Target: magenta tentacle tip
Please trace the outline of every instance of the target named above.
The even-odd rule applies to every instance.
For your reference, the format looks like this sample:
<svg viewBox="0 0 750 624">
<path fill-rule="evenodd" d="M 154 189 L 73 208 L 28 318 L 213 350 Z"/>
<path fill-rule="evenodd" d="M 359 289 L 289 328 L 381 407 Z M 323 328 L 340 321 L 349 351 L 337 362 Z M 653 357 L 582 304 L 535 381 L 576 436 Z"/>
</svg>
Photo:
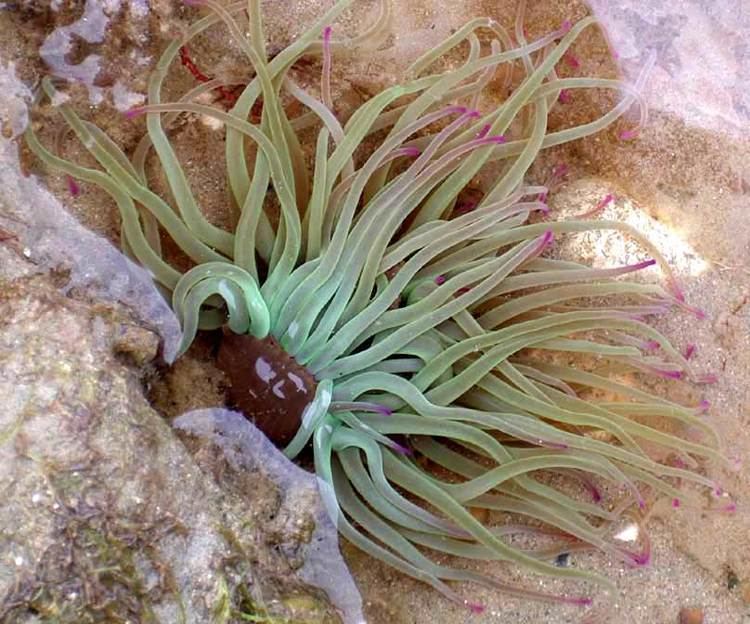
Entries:
<svg viewBox="0 0 750 624">
<path fill-rule="evenodd" d="M 579 59 L 572 53 L 569 52 L 565 54 L 564 58 L 569 67 L 573 69 L 577 69 L 581 66 Z"/>
<path fill-rule="evenodd" d="M 569 170 L 567 163 L 559 163 L 553 167 L 552 172 L 552 176 L 556 178 L 560 178 L 566 176 Z"/>
<path fill-rule="evenodd" d="M 552 230 L 547 230 L 544 234 L 542 238 L 541 243 L 544 247 L 552 243 L 554 239 L 554 234 Z"/>
<path fill-rule="evenodd" d="M 589 597 L 576 597 L 569 599 L 569 603 L 573 605 L 582 607 L 587 606 L 591 606 L 593 603 L 593 599 Z"/>
<path fill-rule="evenodd" d="M 692 358 L 696 351 L 696 345 L 693 343 L 691 343 L 686 346 L 683 355 L 686 360 L 688 360 Z"/>
<path fill-rule="evenodd" d="M 672 507 L 675 508 L 679 508 L 681 505 L 681 503 L 680 499 L 676 498 L 673 498 L 672 501 Z"/>
<path fill-rule="evenodd" d="M 709 401 L 705 399 L 702 399 L 696 409 L 697 414 L 704 414 L 710 409 L 710 405 L 711 405 Z"/>
<path fill-rule="evenodd" d="M 402 151 L 403 156 L 412 157 L 416 157 L 421 155 L 422 151 L 416 147 L 408 146 L 401 149 L 401 153 Z"/>
<path fill-rule="evenodd" d="M 619 133 L 618 138 L 623 141 L 633 140 L 639 136 L 639 130 L 635 129 L 625 130 Z"/>
<path fill-rule="evenodd" d="M 384 416 L 390 416 L 393 414 L 393 410 L 383 405 L 377 404 L 375 407 L 377 413 Z"/>
<path fill-rule="evenodd" d="M 559 102 L 563 103 L 564 104 L 570 103 L 571 99 L 571 95 L 570 90 L 566 89 L 561 89 L 558 98 Z"/>
<path fill-rule="evenodd" d="M 67 182 L 68 190 L 72 197 L 78 197 L 81 193 L 81 188 L 77 181 L 71 176 L 67 176 Z"/>
<path fill-rule="evenodd" d="M 487 136 L 491 128 L 491 124 L 485 124 L 480 130 L 478 134 L 477 135 L 477 139 L 481 139 Z"/>
<path fill-rule="evenodd" d="M 597 205 L 597 209 L 601 209 L 603 208 L 613 201 L 614 201 L 615 198 L 613 194 L 610 193 L 601 199 Z"/>
<path fill-rule="evenodd" d="M 603 498 L 600 492 L 595 486 L 591 486 L 590 491 L 592 498 L 595 503 L 600 503 L 603 499 Z"/>
<path fill-rule="evenodd" d="M 439 286 L 440 285 L 444 284 L 446 281 L 446 277 L 443 275 L 437 275 L 434 280 L 435 284 Z"/>
<path fill-rule="evenodd" d="M 477 603 L 466 603 L 466 605 L 471 612 L 471 613 L 476 614 L 481 614 L 485 611 L 486 607 L 484 605 Z"/>
<path fill-rule="evenodd" d="M 414 454 L 413 450 L 405 446 L 393 441 L 392 441 L 391 447 L 394 451 L 402 455 L 408 456 L 412 456 Z"/>
<path fill-rule="evenodd" d="M 144 107 L 134 107 L 124 112 L 124 116 L 128 119 L 132 119 L 142 114 L 146 111 Z"/>
<path fill-rule="evenodd" d="M 332 26 L 328 25 L 323 30 L 323 38 L 326 43 L 330 42 L 332 31 L 333 30 Z"/>
<path fill-rule="evenodd" d="M 572 28 L 572 24 L 571 20 L 567 19 L 562 22 L 562 23 L 560 27 L 560 30 L 562 34 L 567 34 Z"/>
</svg>

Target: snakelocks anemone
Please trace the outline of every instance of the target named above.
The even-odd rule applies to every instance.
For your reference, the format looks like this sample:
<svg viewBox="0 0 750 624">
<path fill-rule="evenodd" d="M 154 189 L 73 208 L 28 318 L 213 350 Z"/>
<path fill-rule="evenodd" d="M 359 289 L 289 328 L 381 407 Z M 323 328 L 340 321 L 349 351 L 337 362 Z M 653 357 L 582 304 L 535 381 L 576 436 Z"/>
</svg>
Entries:
<svg viewBox="0 0 750 624">
<path fill-rule="evenodd" d="M 292 459 L 311 447 L 317 475 L 330 489 L 323 499 L 342 536 L 361 550 L 474 610 L 481 610 L 456 581 L 476 583 L 519 595 L 585 605 L 591 584 L 612 588 L 607 580 L 581 569 L 553 565 L 557 553 L 592 548 L 633 565 L 645 565 L 649 556 L 647 537 L 631 550 L 612 535 L 625 518 L 638 522 L 647 501 L 665 497 L 676 505 L 705 506 L 703 494 L 718 490 L 703 468 L 725 462 L 716 433 L 699 416 L 706 406 L 685 407 L 637 388 L 622 375 L 634 371 L 701 382 L 685 357 L 645 321 L 674 307 L 691 313 L 659 252 L 638 232 L 616 220 L 547 220 L 546 187 L 526 184 L 525 175 L 541 150 L 596 133 L 634 107 L 646 115 L 637 88 L 612 79 L 558 77 L 554 69 L 581 33 L 596 24 L 590 17 L 529 42 L 520 12 L 512 35 L 492 19 L 474 19 L 412 64 L 403 83 L 383 90 L 342 120 L 331 99 L 331 65 L 335 50 L 381 36 L 391 15 L 387 0 L 375 25 L 354 40 L 332 39 L 332 24 L 354 1 L 341 0 L 287 48 L 272 56 L 266 50 L 259 0 L 229 3 L 190 1 L 205 13 L 165 50 L 149 79 L 147 103 L 127 115 L 145 119 L 147 132 L 129 157 L 95 125 L 79 117 L 49 78 L 40 86 L 100 168 L 89 168 L 67 161 L 41 144 L 30 125 L 24 138 L 42 163 L 109 193 L 121 213 L 123 247 L 168 292 L 184 333 L 179 353 L 187 351 L 199 330 L 224 329 L 217 361 L 231 383 L 229 399 Z M 169 126 L 186 114 L 220 121 L 225 131 L 227 179 L 239 215 L 233 233 L 209 223 L 169 140 Z M 211 27 L 226 29 L 255 72 L 229 108 L 199 103 L 199 95 L 228 85 L 209 78 L 174 102 L 162 103 L 162 84 L 185 45 Z M 655 259 L 609 270 L 544 256 L 554 238 L 588 230 L 616 230 L 642 244 Z M 549 132 L 548 115 L 561 96 L 577 89 L 615 90 L 619 102 L 597 120 Z M 503 580 L 508 564 L 535 574 L 588 582 L 588 591 L 550 595 Z M 302 90 L 289 69 L 305 55 L 322 58 L 322 84 Z M 515 85 L 492 110 L 475 110 L 484 91 L 503 74 Z M 665 275 L 665 287 L 622 280 L 622 276 L 658 262 Z M 496 174 L 475 203 L 462 201 L 461 194 L 478 173 L 489 168 Z M 146 160 L 157 159 L 170 192 L 165 198 L 148 188 Z M 445 564 L 446 556 L 497 562 L 493 576 Z M 192 262 L 184 273 L 160 250 L 162 237 L 169 237 Z M 464 48 L 469 54 L 459 64 L 445 62 Z M 290 101 L 307 112 L 289 119 Z"/>
</svg>

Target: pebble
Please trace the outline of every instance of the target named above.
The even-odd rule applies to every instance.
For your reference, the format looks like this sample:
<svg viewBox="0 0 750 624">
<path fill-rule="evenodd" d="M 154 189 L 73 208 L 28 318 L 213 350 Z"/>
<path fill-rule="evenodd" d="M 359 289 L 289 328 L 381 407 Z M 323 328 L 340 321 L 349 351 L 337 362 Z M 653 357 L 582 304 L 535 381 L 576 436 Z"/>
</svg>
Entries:
<svg viewBox="0 0 750 624">
<path fill-rule="evenodd" d="M 704 620 L 704 613 L 702 608 L 698 607 L 689 607 L 680 609 L 679 624 L 703 624 Z"/>
</svg>

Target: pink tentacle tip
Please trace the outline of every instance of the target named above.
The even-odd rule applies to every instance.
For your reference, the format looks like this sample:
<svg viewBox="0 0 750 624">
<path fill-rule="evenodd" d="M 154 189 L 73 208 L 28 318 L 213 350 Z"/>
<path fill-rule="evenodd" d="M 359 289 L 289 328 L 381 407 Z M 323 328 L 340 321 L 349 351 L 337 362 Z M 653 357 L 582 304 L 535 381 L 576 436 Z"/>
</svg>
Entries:
<svg viewBox="0 0 750 624">
<path fill-rule="evenodd" d="M 419 148 L 415 147 L 404 147 L 401 151 L 403 156 L 412 157 L 418 157 L 423 152 Z"/>
<path fill-rule="evenodd" d="M 727 513 L 732 514 L 737 512 L 737 504 L 733 502 L 732 502 L 721 508 L 721 511 Z"/>
<path fill-rule="evenodd" d="M 145 113 L 145 107 L 135 107 L 125 111 L 124 115 L 128 119 L 132 119 Z"/>
<path fill-rule="evenodd" d="M 619 140 L 624 141 L 632 140 L 638 138 L 639 134 L 639 129 L 630 129 L 626 130 L 620 132 L 618 136 Z"/>
<path fill-rule="evenodd" d="M 560 32 L 563 34 L 567 34 L 572 28 L 572 24 L 571 20 L 567 19 L 565 20 L 564 20 L 560 27 Z"/>
<path fill-rule="evenodd" d="M 325 43 L 329 43 L 330 41 L 333 28 L 329 25 L 330 26 L 326 26 L 323 30 L 323 39 Z"/>
<path fill-rule="evenodd" d="M 642 348 L 647 351 L 654 351 L 660 349 L 660 343 L 654 340 L 649 340 L 645 342 L 644 343 Z"/>
<path fill-rule="evenodd" d="M 446 281 L 446 277 L 443 275 L 439 275 L 434 278 L 434 281 L 437 286 L 444 284 Z"/>
<path fill-rule="evenodd" d="M 696 351 L 696 345 L 692 343 L 691 343 L 686 346 L 683 355 L 686 360 L 688 360 L 692 358 Z"/>
<path fill-rule="evenodd" d="M 77 181 L 71 176 L 66 176 L 67 182 L 68 190 L 72 197 L 78 197 L 81 193 L 81 188 Z"/>
<path fill-rule="evenodd" d="M 467 601 L 466 605 L 471 612 L 471 613 L 476 614 L 481 614 L 485 611 L 486 607 L 484 605 L 477 603 L 468 603 Z"/>
<path fill-rule="evenodd" d="M 546 246 L 551 244 L 554 240 L 554 234 L 552 230 L 547 230 L 542 237 L 541 242 L 542 247 L 546 247 Z"/>
<path fill-rule="evenodd" d="M 707 385 L 714 384 L 718 382 L 718 376 L 714 373 L 708 373 L 699 375 L 694 379 L 695 383 L 703 385 Z"/>
<path fill-rule="evenodd" d="M 655 265 L 658 262 L 654 259 L 649 259 L 632 265 L 633 270 L 639 270 L 647 268 Z"/>
<path fill-rule="evenodd" d="M 481 117 L 481 113 L 479 110 L 473 109 L 466 109 L 464 113 L 468 118 L 475 119 Z"/>
<path fill-rule="evenodd" d="M 571 95 L 570 90 L 566 89 L 561 89 L 560 94 L 559 92 L 558 100 L 560 103 L 567 104 L 571 102 Z"/>
<path fill-rule="evenodd" d="M 564 55 L 564 59 L 568 66 L 573 69 L 577 69 L 580 68 L 581 64 L 578 58 L 572 53 L 569 52 Z"/>
<path fill-rule="evenodd" d="M 672 507 L 675 508 L 679 508 L 681 505 L 681 503 L 680 499 L 676 498 L 673 498 L 672 501 Z"/>
<path fill-rule="evenodd" d="M 542 214 L 546 216 L 550 214 L 550 210 L 549 206 L 545 203 L 543 202 L 538 209 Z"/>
<path fill-rule="evenodd" d="M 699 414 L 705 414 L 710 408 L 711 404 L 708 400 L 704 399 L 702 400 L 701 400 L 697 408 L 696 407 L 696 412 Z"/>
<path fill-rule="evenodd" d="M 495 136 L 488 137 L 487 140 L 492 143 L 498 144 L 502 144 L 506 142 L 506 139 L 504 135 L 493 135 Z"/>
</svg>

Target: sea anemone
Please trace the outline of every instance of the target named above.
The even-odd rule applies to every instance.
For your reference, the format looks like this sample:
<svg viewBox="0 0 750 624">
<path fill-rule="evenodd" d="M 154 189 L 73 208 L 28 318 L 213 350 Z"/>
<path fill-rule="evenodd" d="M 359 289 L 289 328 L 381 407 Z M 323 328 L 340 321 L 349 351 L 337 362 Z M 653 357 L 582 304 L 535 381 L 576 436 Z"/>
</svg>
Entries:
<svg viewBox="0 0 750 624">
<path fill-rule="evenodd" d="M 43 163 L 107 192 L 120 208 L 124 249 L 168 291 L 184 333 L 179 353 L 187 351 L 198 331 L 224 328 L 217 360 L 231 384 L 229 399 L 293 459 L 311 446 L 316 474 L 329 488 L 322 498 L 340 533 L 358 548 L 474 610 L 481 608 L 458 593 L 451 581 L 468 581 L 529 597 L 587 605 L 588 597 L 543 594 L 489 575 L 440 563 L 444 555 L 507 562 L 538 574 L 611 585 L 593 573 L 552 563 L 558 553 L 594 548 L 635 566 L 648 562 L 648 540 L 631 552 L 612 536 L 623 518 L 639 518 L 647 500 L 661 498 L 699 507 L 699 488 L 716 489 L 697 461 L 724 462 L 716 432 L 700 417 L 704 406 L 685 407 L 637 388 L 623 378 L 629 371 L 699 380 L 688 360 L 645 320 L 679 306 L 690 311 L 660 254 L 638 232 L 618 221 L 580 219 L 546 220 L 548 187 L 524 182 L 540 150 L 599 132 L 634 106 L 645 114 L 637 89 L 614 79 L 557 77 L 555 69 L 582 32 L 596 24 L 590 17 L 528 42 L 520 11 L 513 36 L 492 19 L 475 19 L 412 63 L 406 83 L 383 89 L 341 122 L 331 98 L 332 51 L 378 36 L 390 15 L 385 1 L 379 20 L 356 41 L 332 40 L 331 24 L 353 1 L 341 0 L 304 34 L 272 58 L 266 52 L 259 0 L 224 5 L 209 0 L 188 2 L 208 12 L 165 50 L 150 77 L 147 104 L 127 112 L 130 118 L 145 116 L 147 132 L 130 158 L 97 127 L 79 117 L 47 78 L 40 86 L 102 170 L 71 163 L 41 145 L 30 125 L 25 141 Z M 167 135 L 170 123 L 187 112 L 216 120 L 226 128 L 226 173 L 239 216 L 233 233 L 211 224 L 202 211 Z M 196 102 L 196 96 L 227 84 L 209 78 L 177 101 L 161 103 L 162 82 L 181 50 L 195 37 L 221 22 L 254 68 L 254 78 L 238 93 L 229 110 Z M 618 268 L 598 269 L 544 255 L 557 235 L 601 229 L 617 230 L 641 243 L 655 259 Z M 613 108 L 592 122 L 549 132 L 548 111 L 578 89 L 616 90 L 621 98 Z M 523 71 L 509 95 L 490 110 L 475 109 L 500 67 Z M 290 69 L 304 55 L 322 56 L 321 87 L 304 90 L 292 81 Z M 169 186 L 172 204 L 149 188 L 144 166 L 153 147 Z M 666 286 L 625 281 L 619 277 L 658 263 L 667 276 Z M 489 167 L 497 174 L 476 201 L 463 202 L 460 195 L 478 173 Z M 160 240 L 166 234 L 194 264 L 184 273 L 162 254 Z M 490 510 L 511 523 L 482 523 L 475 510 Z M 290 120 L 285 106 L 293 98 L 308 112 Z M 315 133 L 309 172 L 301 138 Z M 457 66 L 445 60 L 467 43 L 468 57 Z M 237 20 L 247 12 L 249 36 Z"/>
</svg>

